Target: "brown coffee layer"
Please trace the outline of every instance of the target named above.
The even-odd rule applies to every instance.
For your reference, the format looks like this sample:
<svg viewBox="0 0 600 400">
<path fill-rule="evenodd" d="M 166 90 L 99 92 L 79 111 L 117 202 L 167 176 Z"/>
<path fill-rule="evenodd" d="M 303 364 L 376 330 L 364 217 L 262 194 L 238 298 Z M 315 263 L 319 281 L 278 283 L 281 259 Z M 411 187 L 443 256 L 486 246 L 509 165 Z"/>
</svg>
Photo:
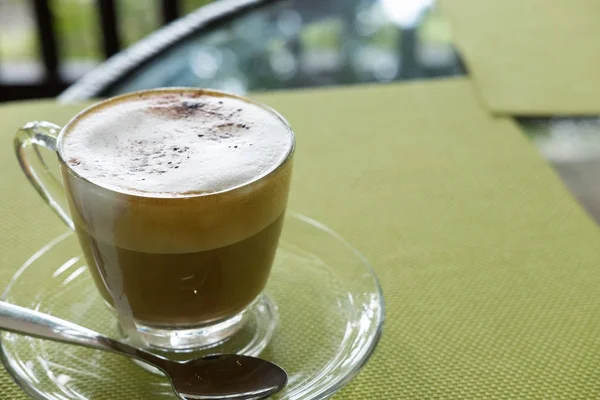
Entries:
<svg viewBox="0 0 600 400">
<path fill-rule="evenodd" d="M 126 303 L 137 322 L 153 327 L 172 328 L 194 327 L 219 321 L 240 312 L 257 298 L 263 289 L 270 271 L 283 221 L 283 214 L 265 229 L 243 240 L 224 247 L 192 253 L 176 254 L 145 253 L 124 249 L 97 240 L 82 230 L 78 230 L 80 242 L 87 260 L 94 260 L 98 267 L 91 270 L 102 295 L 109 304 L 114 304 L 113 297 L 126 298 Z M 115 266 L 119 267 L 120 281 L 111 288 L 112 277 L 103 277 L 102 273 L 110 273 Z"/>
</svg>

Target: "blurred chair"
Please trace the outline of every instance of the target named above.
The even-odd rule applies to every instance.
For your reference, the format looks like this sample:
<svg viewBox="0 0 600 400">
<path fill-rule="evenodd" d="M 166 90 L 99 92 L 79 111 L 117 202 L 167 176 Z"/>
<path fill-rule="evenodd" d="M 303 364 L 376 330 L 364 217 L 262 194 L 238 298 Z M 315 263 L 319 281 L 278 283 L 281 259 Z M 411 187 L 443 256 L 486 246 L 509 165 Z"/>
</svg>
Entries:
<svg viewBox="0 0 600 400">
<path fill-rule="evenodd" d="M 212 88 L 241 93 L 255 91 L 402 80 L 465 74 L 465 70 L 451 42 L 448 26 L 438 12 L 432 0 L 222 0 L 203 7 L 146 37 L 138 43 L 113 57 L 80 80 L 59 97 L 63 102 L 109 96 L 135 90 L 169 86 L 187 86 Z"/>
</svg>

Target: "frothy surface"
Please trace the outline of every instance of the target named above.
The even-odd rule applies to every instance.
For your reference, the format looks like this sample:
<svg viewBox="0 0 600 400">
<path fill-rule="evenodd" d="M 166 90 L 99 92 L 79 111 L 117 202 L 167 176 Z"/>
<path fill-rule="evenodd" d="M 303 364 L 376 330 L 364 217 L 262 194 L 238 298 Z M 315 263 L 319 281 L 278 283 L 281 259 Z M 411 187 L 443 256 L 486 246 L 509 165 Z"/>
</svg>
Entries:
<svg viewBox="0 0 600 400">
<path fill-rule="evenodd" d="M 121 192 L 166 197 L 174 197 L 195 193 L 210 193 L 222 191 L 248 183 L 276 168 L 289 152 L 293 139 L 286 125 L 274 114 L 258 106 L 239 99 L 196 92 L 167 92 L 150 93 L 112 102 L 85 115 L 72 125 L 62 141 L 61 154 L 71 168 L 82 177 L 101 186 Z"/>
</svg>

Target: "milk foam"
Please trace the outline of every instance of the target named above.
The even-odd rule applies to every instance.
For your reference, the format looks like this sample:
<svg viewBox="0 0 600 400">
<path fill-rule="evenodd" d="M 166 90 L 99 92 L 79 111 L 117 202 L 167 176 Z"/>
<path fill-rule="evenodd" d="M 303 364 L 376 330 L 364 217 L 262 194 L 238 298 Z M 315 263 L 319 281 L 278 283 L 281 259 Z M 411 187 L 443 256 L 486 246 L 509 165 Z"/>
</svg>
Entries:
<svg viewBox="0 0 600 400">
<path fill-rule="evenodd" d="M 77 120 L 62 139 L 61 154 L 70 167 L 79 175 L 96 184 L 116 191 L 139 195 L 150 195 L 160 197 L 176 197 L 192 193 L 213 193 L 236 187 L 255 180 L 273 170 L 284 160 L 293 144 L 293 138 L 286 125 L 274 114 L 256 105 L 235 98 L 190 92 L 154 92 L 143 96 L 131 97 L 103 106 Z"/>
</svg>

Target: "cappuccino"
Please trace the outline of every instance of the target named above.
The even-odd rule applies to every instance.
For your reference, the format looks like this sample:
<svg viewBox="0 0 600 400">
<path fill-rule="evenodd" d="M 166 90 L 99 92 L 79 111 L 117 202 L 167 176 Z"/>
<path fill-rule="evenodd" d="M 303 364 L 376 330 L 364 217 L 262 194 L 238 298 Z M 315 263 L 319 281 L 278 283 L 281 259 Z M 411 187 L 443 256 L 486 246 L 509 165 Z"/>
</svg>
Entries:
<svg viewBox="0 0 600 400">
<path fill-rule="evenodd" d="M 254 181 L 274 169 L 285 159 L 292 145 L 292 137 L 279 118 L 267 110 L 236 98 L 195 93 L 167 93 L 142 95 L 102 107 L 74 124 L 62 141 L 61 152 L 69 166 L 82 177 L 100 186 L 124 193 L 156 197 L 177 197 L 223 191 Z"/>
<path fill-rule="evenodd" d="M 285 212 L 291 175 L 294 137 L 286 122 L 272 110 L 235 96 L 215 92 L 185 89 L 166 89 L 126 95 L 102 103 L 85 111 L 68 125 L 59 142 L 59 154 L 65 164 L 62 171 L 75 228 L 92 274 L 103 297 L 121 313 L 125 306 L 137 322 L 145 326 L 165 328 L 183 328 L 207 325 L 229 318 L 246 309 L 263 290 L 272 264 Z"/>
</svg>

